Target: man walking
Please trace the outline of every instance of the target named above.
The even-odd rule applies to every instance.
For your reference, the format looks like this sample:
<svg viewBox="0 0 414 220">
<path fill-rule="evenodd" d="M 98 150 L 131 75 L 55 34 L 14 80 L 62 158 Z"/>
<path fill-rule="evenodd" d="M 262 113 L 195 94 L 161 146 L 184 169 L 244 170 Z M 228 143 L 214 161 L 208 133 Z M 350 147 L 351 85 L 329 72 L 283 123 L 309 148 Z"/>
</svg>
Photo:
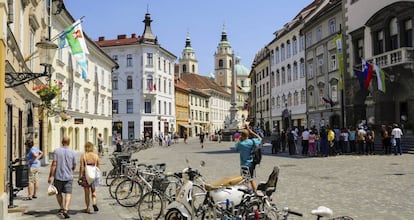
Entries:
<svg viewBox="0 0 414 220">
<path fill-rule="evenodd" d="M 71 199 L 73 178 L 73 173 L 76 168 L 76 163 L 75 154 L 69 147 L 70 141 L 69 137 L 62 137 L 62 146 L 54 150 L 54 158 L 50 168 L 50 171 L 48 181 L 49 184 L 53 184 L 57 189 L 58 193 L 56 196 L 58 204 L 60 208 L 59 213 L 63 215 L 64 218 L 70 218 L 68 211 Z M 62 193 L 65 193 L 65 200 L 63 203 L 63 197 Z"/>
<path fill-rule="evenodd" d="M 103 140 L 102 133 L 99 133 L 98 136 L 98 141 L 97 139 L 98 143 L 98 155 L 100 156 L 104 156 L 103 147 Z"/>
<path fill-rule="evenodd" d="M 392 136 L 395 140 L 394 151 L 394 153 L 396 156 L 398 152 L 401 156 L 402 155 L 401 140 L 401 138 L 403 134 L 401 130 L 398 126 L 398 124 L 394 124 L 393 129 L 391 133 Z"/>
</svg>

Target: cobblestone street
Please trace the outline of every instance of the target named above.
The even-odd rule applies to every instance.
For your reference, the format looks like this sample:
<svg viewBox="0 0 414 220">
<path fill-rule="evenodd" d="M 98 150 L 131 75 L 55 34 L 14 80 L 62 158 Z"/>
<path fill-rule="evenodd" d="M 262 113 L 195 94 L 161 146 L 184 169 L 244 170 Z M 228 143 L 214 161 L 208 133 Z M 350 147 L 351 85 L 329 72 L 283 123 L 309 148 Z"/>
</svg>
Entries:
<svg viewBox="0 0 414 220">
<path fill-rule="evenodd" d="M 270 145 L 266 144 L 264 148 L 264 156 L 261 164 L 257 169 L 257 179 L 266 181 L 274 165 L 280 167 L 279 180 L 276 193 L 273 194 L 273 200 L 279 208 L 287 206 L 293 210 L 304 213 L 303 219 L 317 219 L 310 215 L 310 211 L 321 205 L 329 207 L 334 211 L 334 216 L 346 215 L 360 220 L 379 219 L 412 219 L 414 215 L 414 190 L 412 183 L 414 176 L 414 154 L 405 154 L 401 156 L 384 156 L 380 155 L 368 156 L 356 156 L 350 155 L 322 158 L 309 158 L 300 156 L 290 157 L 285 153 L 274 155 L 270 155 Z M 185 161 L 187 158 L 191 167 L 199 169 L 207 181 L 212 181 L 239 173 L 239 154 L 232 149 L 233 144 L 229 142 L 215 143 L 207 141 L 202 150 L 197 139 L 190 139 L 189 144 L 178 143 L 167 148 L 163 147 L 156 147 L 134 154 L 132 158 L 138 158 L 139 162 L 150 163 L 166 162 L 168 171 L 179 171 L 187 166 Z M 103 186 L 98 189 L 100 212 L 92 215 L 83 214 L 72 211 L 72 219 L 132 219 L 137 218 L 136 208 L 127 209 L 117 205 L 115 200 L 110 198 L 107 187 Z M 36 202 L 17 199 L 15 203 L 26 208 L 29 214 L 13 213 L 11 219 L 30 219 L 34 216 L 38 219 L 58 219 L 54 214 L 46 214 L 51 210 L 58 208 L 55 199 L 42 194 Z M 74 193 L 71 210 L 80 210 L 84 208 L 83 193 L 79 186 L 74 186 Z M 46 192 L 46 179 L 48 168 L 44 166 L 42 176 L 42 191 Z M 111 167 L 107 155 L 103 160 L 103 170 Z M 207 164 L 203 167 L 198 166 L 202 160 Z M 41 212 L 45 215 L 35 215 Z"/>
</svg>

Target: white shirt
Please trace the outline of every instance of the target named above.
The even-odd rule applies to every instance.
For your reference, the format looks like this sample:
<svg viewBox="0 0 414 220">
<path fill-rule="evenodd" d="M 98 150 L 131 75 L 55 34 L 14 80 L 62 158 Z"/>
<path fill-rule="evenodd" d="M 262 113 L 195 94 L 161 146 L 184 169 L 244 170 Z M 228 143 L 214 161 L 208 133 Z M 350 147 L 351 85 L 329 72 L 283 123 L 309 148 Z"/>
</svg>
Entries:
<svg viewBox="0 0 414 220">
<path fill-rule="evenodd" d="M 395 138 L 401 138 L 401 137 L 403 134 L 400 128 L 397 127 L 393 129 L 391 133 L 391 135 Z"/>
<path fill-rule="evenodd" d="M 306 131 L 306 130 L 302 132 L 302 140 L 309 140 L 309 131 Z"/>
</svg>

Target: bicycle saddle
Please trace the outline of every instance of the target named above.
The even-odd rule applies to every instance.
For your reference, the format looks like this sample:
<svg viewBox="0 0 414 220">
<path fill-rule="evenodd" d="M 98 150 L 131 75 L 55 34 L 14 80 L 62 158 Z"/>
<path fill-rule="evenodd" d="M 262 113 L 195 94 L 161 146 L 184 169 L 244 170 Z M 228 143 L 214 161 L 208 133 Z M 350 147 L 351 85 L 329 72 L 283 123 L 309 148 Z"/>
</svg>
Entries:
<svg viewBox="0 0 414 220">
<path fill-rule="evenodd" d="M 333 215 L 333 211 L 329 208 L 324 206 L 319 206 L 316 210 L 312 210 L 311 213 L 312 214 L 317 216 L 326 217 L 331 217 Z"/>
</svg>

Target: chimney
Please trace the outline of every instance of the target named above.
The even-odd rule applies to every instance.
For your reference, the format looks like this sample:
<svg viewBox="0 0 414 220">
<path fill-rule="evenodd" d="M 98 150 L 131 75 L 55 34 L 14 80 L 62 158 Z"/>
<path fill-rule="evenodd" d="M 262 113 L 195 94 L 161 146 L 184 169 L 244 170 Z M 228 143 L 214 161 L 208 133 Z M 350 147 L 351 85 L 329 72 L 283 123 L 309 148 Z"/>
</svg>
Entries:
<svg viewBox="0 0 414 220">
<path fill-rule="evenodd" d="M 126 39 L 126 34 L 121 34 L 123 35 L 119 35 L 118 34 L 117 39 Z"/>
<path fill-rule="evenodd" d="M 132 33 L 134 34 L 131 34 L 131 38 L 137 38 L 137 37 L 136 33 Z"/>
<path fill-rule="evenodd" d="M 105 37 L 104 36 L 100 36 L 98 40 L 99 41 L 104 41 L 105 39 Z"/>
</svg>

